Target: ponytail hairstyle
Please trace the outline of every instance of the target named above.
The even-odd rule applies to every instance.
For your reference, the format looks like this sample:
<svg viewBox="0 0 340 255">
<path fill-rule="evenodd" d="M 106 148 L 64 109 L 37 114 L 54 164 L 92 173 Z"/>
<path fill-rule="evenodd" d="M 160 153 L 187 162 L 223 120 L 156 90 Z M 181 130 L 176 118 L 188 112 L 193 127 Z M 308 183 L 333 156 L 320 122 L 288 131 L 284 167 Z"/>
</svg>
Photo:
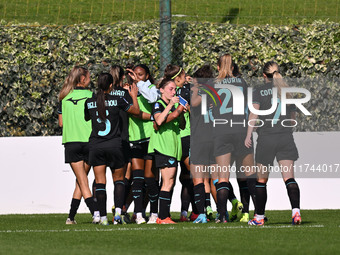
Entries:
<svg viewBox="0 0 340 255">
<path fill-rule="evenodd" d="M 232 56 L 229 54 L 225 54 L 221 56 L 220 56 L 217 64 L 219 68 L 219 73 L 217 77 L 218 80 L 221 80 L 227 77 L 234 77 L 233 72 L 233 65 Z"/>
<path fill-rule="evenodd" d="M 266 63 L 263 68 L 263 72 L 267 77 L 268 79 L 273 81 L 273 85 L 277 88 L 278 88 L 278 93 L 281 97 L 281 88 L 285 88 L 290 86 L 284 81 L 282 76 L 281 75 L 279 70 L 279 66 L 276 62 L 272 61 L 270 61 Z M 289 94 L 287 94 L 287 98 L 292 98 L 292 96 L 289 92 Z"/>
<path fill-rule="evenodd" d="M 98 82 L 97 95 L 96 103 L 97 105 L 98 115 L 101 120 L 104 121 L 106 120 L 106 116 L 105 93 L 106 92 L 109 90 L 111 84 L 113 84 L 113 78 L 111 74 L 107 73 L 101 73 L 98 78 L 97 84 Z"/>
<path fill-rule="evenodd" d="M 168 64 L 165 69 L 164 72 L 164 78 L 168 79 L 172 79 L 173 80 L 177 77 L 181 75 L 183 74 L 181 73 L 185 73 L 184 72 L 183 68 L 175 65 L 169 64 Z"/>
<path fill-rule="evenodd" d="M 164 89 L 166 86 L 167 85 L 171 82 L 174 82 L 174 80 L 170 78 L 162 78 L 160 81 L 160 82 L 157 87 L 159 89 Z"/>
<path fill-rule="evenodd" d="M 150 69 L 144 64 L 140 64 L 136 66 L 132 69 L 134 70 L 138 67 L 139 67 L 143 69 L 144 69 L 149 78 L 148 79 L 151 83 L 152 84 L 156 83 L 155 82 L 155 79 L 153 77 L 150 72 Z"/>
<path fill-rule="evenodd" d="M 62 101 L 77 85 L 81 83 L 81 77 L 84 76 L 85 78 L 88 73 L 88 70 L 85 68 L 78 66 L 74 66 L 67 77 L 66 78 L 63 85 L 58 97 L 59 101 Z"/>
<path fill-rule="evenodd" d="M 110 74 L 112 75 L 113 79 L 113 87 L 115 87 L 116 88 L 121 86 L 122 84 L 123 79 L 124 75 L 124 70 L 121 66 L 117 65 L 112 65 L 110 69 Z"/>
</svg>

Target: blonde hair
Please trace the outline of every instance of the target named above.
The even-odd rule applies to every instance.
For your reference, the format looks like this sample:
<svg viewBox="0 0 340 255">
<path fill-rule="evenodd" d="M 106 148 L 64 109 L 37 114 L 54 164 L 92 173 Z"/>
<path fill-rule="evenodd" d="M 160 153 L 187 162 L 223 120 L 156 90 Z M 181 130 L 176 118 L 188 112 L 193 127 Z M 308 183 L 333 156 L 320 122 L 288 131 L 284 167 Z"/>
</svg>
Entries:
<svg viewBox="0 0 340 255">
<path fill-rule="evenodd" d="M 232 56 L 229 54 L 225 54 L 221 56 L 220 56 L 217 64 L 219 68 L 219 73 L 217 77 L 218 80 L 221 80 L 225 78 L 226 77 L 234 77 L 233 72 L 233 65 Z"/>
<path fill-rule="evenodd" d="M 88 70 L 82 67 L 78 66 L 74 66 L 69 74 L 66 78 L 58 97 L 59 101 L 62 101 L 77 85 L 77 84 L 81 83 L 81 77 L 84 76 L 86 77 Z"/>
<path fill-rule="evenodd" d="M 273 84 L 277 89 L 278 87 L 278 93 L 281 97 L 281 88 L 286 88 L 290 86 L 284 81 L 284 80 L 279 70 L 279 66 L 276 62 L 272 61 L 269 61 L 264 65 L 263 72 L 267 77 L 268 79 L 272 79 L 273 80 Z M 288 95 L 287 93 L 287 98 L 292 98 L 292 96 L 290 92 Z"/>
</svg>

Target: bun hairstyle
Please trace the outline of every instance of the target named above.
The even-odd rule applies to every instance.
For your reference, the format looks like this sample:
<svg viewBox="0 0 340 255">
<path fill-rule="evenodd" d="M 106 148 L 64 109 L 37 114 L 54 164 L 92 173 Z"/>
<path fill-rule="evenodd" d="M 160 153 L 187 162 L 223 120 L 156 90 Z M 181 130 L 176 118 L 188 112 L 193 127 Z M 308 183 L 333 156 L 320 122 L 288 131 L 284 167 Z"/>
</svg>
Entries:
<svg viewBox="0 0 340 255">
<path fill-rule="evenodd" d="M 289 86 L 284 80 L 280 73 L 279 66 L 276 62 L 272 61 L 270 61 L 266 63 L 263 68 L 263 72 L 267 77 L 269 79 L 273 81 L 273 85 L 278 88 L 278 92 L 280 96 L 281 94 L 281 88 L 289 87 Z M 292 96 L 291 94 L 287 94 L 287 98 L 291 98 Z"/>
<path fill-rule="evenodd" d="M 217 64 L 219 68 L 219 73 L 217 77 L 219 80 L 223 79 L 227 77 L 234 77 L 233 70 L 233 65 L 232 56 L 229 54 L 225 54 L 221 56 L 220 56 Z"/>
<path fill-rule="evenodd" d="M 134 70 L 138 67 L 139 67 L 145 70 L 145 71 L 148 76 L 148 80 L 152 83 L 150 84 L 154 84 L 155 83 L 155 79 L 153 77 L 150 72 L 150 69 L 144 64 L 140 64 L 136 66 L 132 69 Z"/>
<path fill-rule="evenodd" d="M 86 77 L 87 73 L 88 75 L 88 71 L 86 68 L 78 66 L 74 66 L 65 80 L 61 90 L 58 97 L 59 101 L 62 101 L 77 85 L 81 83 L 81 77 L 84 76 Z"/>
<path fill-rule="evenodd" d="M 97 93 L 97 97 L 96 101 L 98 113 L 99 118 L 103 121 L 107 120 L 106 119 L 106 115 L 105 96 L 105 91 L 106 93 L 109 89 L 111 84 L 113 84 L 113 78 L 111 74 L 107 73 L 101 73 L 98 78 L 97 85 L 98 83 Z"/>
<path fill-rule="evenodd" d="M 162 89 L 160 88 L 164 89 L 166 86 L 167 85 L 171 82 L 174 82 L 174 80 L 169 78 L 162 78 L 160 81 L 160 82 L 157 87 L 158 89 Z"/>
<path fill-rule="evenodd" d="M 112 65 L 110 69 L 110 74 L 112 75 L 113 79 L 113 86 L 116 87 L 120 87 L 123 80 L 124 72 L 124 70 L 121 66 L 117 65 Z"/>
<path fill-rule="evenodd" d="M 175 65 L 169 64 L 168 64 L 165 69 L 164 72 L 164 78 L 175 80 L 174 79 L 179 76 L 183 73 L 184 73 L 184 72 L 183 68 L 180 67 Z"/>
</svg>

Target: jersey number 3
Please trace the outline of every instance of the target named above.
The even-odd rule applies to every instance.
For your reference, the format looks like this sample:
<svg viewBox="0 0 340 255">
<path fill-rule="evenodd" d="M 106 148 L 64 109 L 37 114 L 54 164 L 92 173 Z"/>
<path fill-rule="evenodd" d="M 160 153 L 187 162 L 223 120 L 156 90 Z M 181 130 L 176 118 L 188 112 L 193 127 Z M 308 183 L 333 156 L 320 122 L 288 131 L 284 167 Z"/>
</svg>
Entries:
<svg viewBox="0 0 340 255">
<path fill-rule="evenodd" d="M 98 134 L 100 136 L 104 136 L 108 135 L 111 129 L 111 125 L 110 121 L 106 118 L 105 123 L 105 130 L 103 131 L 99 131 Z M 99 118 L 97 118 L 97 122 L 99 123 L 103 123 L 103 121 Z M 106 111 L 106 116 L 110 115 L 109 114 L 109 112 L 107 109 Z M 98 116 L 98 112 L 96 112 L 97 117 Z"/>
</svg>

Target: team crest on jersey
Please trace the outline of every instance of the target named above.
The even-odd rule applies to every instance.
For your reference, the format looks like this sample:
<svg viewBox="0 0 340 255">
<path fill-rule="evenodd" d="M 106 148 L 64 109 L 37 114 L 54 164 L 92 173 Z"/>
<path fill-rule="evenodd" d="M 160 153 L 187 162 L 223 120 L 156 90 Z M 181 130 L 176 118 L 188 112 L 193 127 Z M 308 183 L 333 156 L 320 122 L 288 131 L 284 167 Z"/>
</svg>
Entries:
<svg viewBox="0 0 340 255">
<path fill-rule="evenodd" d="M 155 109 L 161 108 L 160 107 L 159 103 L 155 103 Z"/>
</svg>

